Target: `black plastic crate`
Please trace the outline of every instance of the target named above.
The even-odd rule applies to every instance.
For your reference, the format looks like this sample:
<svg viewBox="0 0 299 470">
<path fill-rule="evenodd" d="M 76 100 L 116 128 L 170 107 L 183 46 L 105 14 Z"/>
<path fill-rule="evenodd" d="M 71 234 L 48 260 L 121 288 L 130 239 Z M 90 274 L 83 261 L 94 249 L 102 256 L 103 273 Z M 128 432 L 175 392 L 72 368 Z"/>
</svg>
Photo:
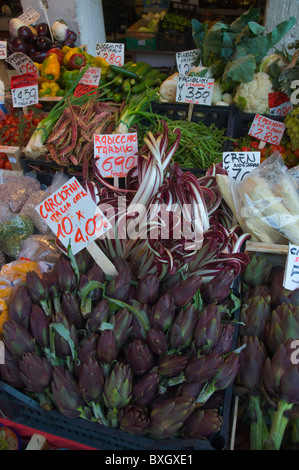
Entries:
<svg viewBox="0 0 299 470">
<path fill-rule="evenodd" d="M 204 122 L 205 125 L 209 126 L 213 124 L 219 129 L 226 129 L 227 131 L 226 135 L 231 137 L 231 130 L 234 124 L 233 119 L 233 112 L 230 106 L 214 106 L 194 105 L 191 117 L 191 122 Z M 152 108 L 153 112 L 157 114 L 173 120 L 178 120 L 187 119 L 189 114 L 189 104 L 181 103 L 169 103 L 164 102 L 160 103 L 153 103 Z"/>
<path fill-rule="evenodd" d="M 40 407 L 39 403 L 21 392 L 0 380 L 0 416 L 19 424 L 85 445 L 98 450 L 184 450 L 226 450 L 227 442 L 229 431 L 229 420 L 232 392 L 232 387 L 228 389 L 224 392 L 224 398 L 221 413 L 223 417 L 223 423 L 221 432 L 211 437 L 210 441 L 195 439 L 175 439 L 156 440 L 129 434 L 123 431 L 118 430 L 79 418 L 72 419 L 65 416 L 58 411 L 54 410 L 46 411 Z"/>
<path fill-rule="evenodd" d="M 232 113 L 227 132 L 227 136 L 233 137 L 231 138 L 236 139 L 247 136 L 251 126 L 251 125 L 255 117 L 256 113 L 249 113 L 241 112 L 232 107 Z M 271 116 L 266 114 L 261 114 L 270 119 L 282 122 L 284 121 L 284 117 L 275 116 Z M 224 151 L 228 151 L 232 150 L 233 146 L 233 141 L 227 141 L 224 145 Z"/>
</svg>

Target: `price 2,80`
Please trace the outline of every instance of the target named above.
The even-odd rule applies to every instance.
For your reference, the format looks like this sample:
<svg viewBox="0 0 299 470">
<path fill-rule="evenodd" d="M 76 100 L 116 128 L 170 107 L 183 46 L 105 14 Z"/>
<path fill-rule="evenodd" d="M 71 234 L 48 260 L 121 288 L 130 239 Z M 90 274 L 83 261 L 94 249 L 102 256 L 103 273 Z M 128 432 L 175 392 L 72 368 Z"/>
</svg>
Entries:
<svg viewBox="0 0 299 470">
<path fill-rule="evenodd" d="M 275 144 L 279 144 L 280 140 L 278 135 L 272 135 L 274 134 L 270 131 L 269 131 L 264 134 L 263 135 L 263 130 L 262 128 L 258 128 L 252 135 L 252 137 L 255 137 L 259 139 L 261 137 L 264 142 L 268 142 L 275 145 Z"/>
<path fill-rule="evenodd" d="M 110 53 L 105 52 L 101 54 L 103 55 L 102 56 L 110 65 L 114 65 L 121 66 L 122 64 L 122 57 L 119 55 L 114 54 L 116 53 Z"/>
</svg>

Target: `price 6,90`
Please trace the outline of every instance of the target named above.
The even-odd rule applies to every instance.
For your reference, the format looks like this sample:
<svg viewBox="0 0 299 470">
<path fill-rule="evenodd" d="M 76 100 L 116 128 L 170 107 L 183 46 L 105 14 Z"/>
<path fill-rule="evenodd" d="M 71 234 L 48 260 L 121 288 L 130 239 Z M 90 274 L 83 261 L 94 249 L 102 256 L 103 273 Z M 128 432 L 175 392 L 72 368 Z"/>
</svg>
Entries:
<svg viewBox="0 0 299 470">
<path fill-rule="evenodd" d="M 108 222 L 104 222 L 102 214 L 97 214 L 92 218 L 88 219 L 85 224 L 84 231 L 85 233 L 83 234 L 82 230 L 79 226 L 76 230 L 74 238 L 75 243 L 81 242 L 85 243 L 89 241 L 89 237 L 94 237 L 96 232 L 100 234 L 102 233 L 102 229 L 107 227 L 104 226 Z M 70 217 L 66 216 L 62 220 L 58 225 L 57 238 L 64 238 L 67 236 L 73 236 L 74 232 L 74 227 Z"/>
<path fill-rule="evenodd" d="M 102 161 L 101 163 L 102 169 L 106 172 L 111 172 L 114 170 L 123 172 L 126 170 L 130 170 L 135 164 L 136 158 L 130 155 L 127 159 L 123 156 L 122 156 L 114 158 L 115 157 L 109 157 Z"/>
</svg>

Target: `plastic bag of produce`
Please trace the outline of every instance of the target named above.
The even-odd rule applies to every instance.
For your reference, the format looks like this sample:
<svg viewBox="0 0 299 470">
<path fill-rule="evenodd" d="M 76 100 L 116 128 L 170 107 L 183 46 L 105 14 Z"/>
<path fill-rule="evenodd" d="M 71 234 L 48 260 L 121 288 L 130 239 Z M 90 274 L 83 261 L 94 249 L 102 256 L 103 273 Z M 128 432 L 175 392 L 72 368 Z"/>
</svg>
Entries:
<svg viewBox="0 0 299 470">
<path fill-rule="evenodd" d="M 29 259 L 32 261 L 38 262 L 43 261 L 47 263 L 55 263 L 58 259 L 60 257 L 61 253 L 55 243 L 55 235 L 40 235 L 36 234 L 30 236 L 23 242 L 22 247 L 16 259 Z"/>
<path fill-rule="evenodd" d="M 40 233 L 45 234 L 50 234 L 51 230 L 50 229 L 43 219 L 35 209 L 38 205 L 46 199 L 49 195 L 46 191 L 42 190 L 34 193 L 30 196 L 25 203 L 20 212 L 21 215 L 25 215 L 29 217 L 32 221 L 35 227 Z"/>
<path fill-rule="evenodd" d="M 258 167 L 249 173 L 242 181 L 238 182 L 233 181 L 231 186 L 233 199 L 236 208 L 236 212 L 244 222 L 249 232 L 253 234 L 255 238 L 262 242 L 271 243 L 280 243 L 287 244 L 290 240 L 294 245 L 299 245 L 299 198 L 295 181 L 289 173 L 280 154 L 276 151 L 272 156 L 268 158 Z"/>
<path fill-rule="evenodd" d="M 38 180 L 29 176 L 21 176 L 17 177 L 13 177 L 8 180 L 2 184 L 0 184 L 0 198 L 2 207 L 0 213 L 0 222 L 4 223 L 12 219 L 11 215 L 14 214 L 19 213 L 22 208 L 27 200 L 31 195 L 37 191 L 40 191 L 40 184 Z"/>
<path fill-rule="evenodd" d="M 16 258 L 21 249 L 22 243 L 25 239 L 34 233 L 34 226 L 32 221 L 29 216 L 23 215 L 17 215 L 10 221 L 0 225 L 0 249 L 8 256 L 12 258 Z"/>
</svg>

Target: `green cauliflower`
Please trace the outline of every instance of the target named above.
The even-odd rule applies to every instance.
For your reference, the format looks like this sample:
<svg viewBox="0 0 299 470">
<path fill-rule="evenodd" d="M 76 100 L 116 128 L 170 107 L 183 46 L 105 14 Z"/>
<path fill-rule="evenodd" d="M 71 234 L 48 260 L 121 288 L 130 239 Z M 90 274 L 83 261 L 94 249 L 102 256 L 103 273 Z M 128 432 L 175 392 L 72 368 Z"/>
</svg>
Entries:
<svg viewBox="0 0 299 470">
<path fill-rule="evenodd" d="M 0 225 L 0 249 L 8 256 L 12 258 L 16 258 L 19 253 L 21 249 L 22 244 L 25 239 L 34 233 L 34 225 L 30 217 L 23 215 L 17 215 L 10 221 Z"/>
</svg>

